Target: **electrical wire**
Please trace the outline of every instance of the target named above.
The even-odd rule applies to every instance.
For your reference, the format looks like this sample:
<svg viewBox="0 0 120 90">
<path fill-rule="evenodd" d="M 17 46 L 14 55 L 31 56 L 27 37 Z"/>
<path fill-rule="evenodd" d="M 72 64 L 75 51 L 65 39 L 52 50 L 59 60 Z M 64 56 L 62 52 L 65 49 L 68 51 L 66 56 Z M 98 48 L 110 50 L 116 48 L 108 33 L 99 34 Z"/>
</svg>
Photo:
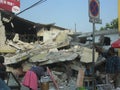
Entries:
<svg viewBox="0 0 120 90">
<path fill-rule="evenodd" d="M 26 11 L 27 10 L 28 10 L 34 7 L 39 4 L 43 3 L 44 2 L 48 0 L 41 0 L 35 3 L 29 7 L 16 14 L 17 15 L 18 15 Z"/>
<path fill-rule="evenodd" d="M 34 7 L 39 4 L 43 3 L 44 2 L 48 0 L 39 0 L 39 1 L 35 3 L 29 7 L 16 14 L 17 15 L 18 15 Z M 14 17 L 15 16 L 11 16 L 11 21 Z M 0 29 L 2 26 L 4 25 L 0 25 Z M 8 22 L 4 23 L 5 24 Z"/>
</svg>

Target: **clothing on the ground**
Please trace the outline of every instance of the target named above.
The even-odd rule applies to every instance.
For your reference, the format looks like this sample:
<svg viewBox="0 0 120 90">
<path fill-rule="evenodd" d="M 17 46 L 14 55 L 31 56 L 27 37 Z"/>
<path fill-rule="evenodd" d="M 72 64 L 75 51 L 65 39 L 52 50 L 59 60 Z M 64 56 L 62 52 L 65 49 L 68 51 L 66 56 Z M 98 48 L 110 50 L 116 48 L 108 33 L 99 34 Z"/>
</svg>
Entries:
<svg viewBox="0 0 120 90">
<path fill-rule="evenodd" d="M 38 90 L 38 80 L 37 76 L 34 72 L 29 70 L 30 71 L 27 71 L 24 77 L 22 84 L 27 87 L 32 89 L 33 90 Z"/>
</svg>

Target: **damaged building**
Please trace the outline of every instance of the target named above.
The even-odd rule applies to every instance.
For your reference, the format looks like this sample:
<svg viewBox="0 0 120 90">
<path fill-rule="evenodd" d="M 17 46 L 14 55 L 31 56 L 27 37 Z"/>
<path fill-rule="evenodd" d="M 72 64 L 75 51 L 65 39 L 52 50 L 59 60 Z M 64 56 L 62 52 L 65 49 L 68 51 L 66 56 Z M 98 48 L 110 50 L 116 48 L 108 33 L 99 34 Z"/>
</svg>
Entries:
<svg viewBox="0 0 120 90">
<path fill-rule="evenodd" d="M 29 70 L 33 65 L 37 63 L 41 66 L 45 67 L 49 67 L 55 79 L 58 83 L 59 84 L 64 84 L 61 90 L 75 90 L 69 88 L 76 88 L 77 76 L 81 67 L 84 71 L 87 67 L 92 67 L 93 63 L 92 61 L 93 59 L 93 52 L 92 48 L 87 46 L 84 41 L 87 38 L 82 38 L 82 42 L 78 37 L 80 38 L 80 35 L 84 35 L 81 33 L 82 34 L 77 34 L 68 29 L 57 26 L 56 27 L 54 23 L 50 24 L 41 24 L 33 22 L 26 20 L 8 12 L 2 11 L 0 11 L 1 13 L 1 17 L 0 24 L 1 22 L 0 33 L 0 40 L 1 38 L 0 45 L 0 51 L 1 55 L 4 55 L 5 59 L 5 64 L 7 67 L 7 71 L 12 73 L 16 76 L 17 80 L 19 76 L 23 76 L 27 70 Z M 90 74 L 90 78 L 85 75 L 85 81 L 89 80 L 94 82 L 94 76 L 93 78 Z M 96 63 L 98 56 L 98 54 L 95 50 L 95 61 Z M 92 90 L 94 85 L 91 85 L 89 88 Z M 78 82 L 77 85 L 79 86 Z M 86 83 L 83 84 L 86 85 Z M 96 65 L 98 64 L 97 62 Z"/>
</svg>

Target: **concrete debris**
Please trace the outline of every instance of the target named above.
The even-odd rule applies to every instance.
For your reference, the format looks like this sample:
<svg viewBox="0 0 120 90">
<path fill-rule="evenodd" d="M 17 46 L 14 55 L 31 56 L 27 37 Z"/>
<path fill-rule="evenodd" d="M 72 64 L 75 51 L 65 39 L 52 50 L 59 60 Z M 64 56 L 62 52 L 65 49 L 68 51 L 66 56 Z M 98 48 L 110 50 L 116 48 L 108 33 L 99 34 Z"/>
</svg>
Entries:
<svg viewBox="0 0 120 90">
<path fill-rule="evenodd" d="M 7 41 L 7 44 L 19 50 L 29 50 L 34 48 L 34 46 L 29 43 L 23 42 L 19 40 L 15 42 L 9 41 Z"/>
<path fill-rule="evenodd" d="M 71 38 L 73 37 L 69 37 L 65 31 L 65 34 L 62 30 L 62 32 L 59 32 L 52 37 L 51 39 L 47 39 L 46 37 L 46 41 L 35 42 L 27 43 L 29 42 L 24 42 L 20 40 L 19 39 L 19 34 L 16 34 L 13 40 L 7 40 L 6 44 L 10 47 L 14 49 L 15 49 L 14 53 L 7 53 L 4 55 L 5 59 L 5 64 L 7 67 L 7 71 L 11 71 L 17 77 L 18 77 L 25 74 L 24 73 L 28 70 L 36 63 L 37 63 L 41 66 L 49 66 L 51 70 L 51 72 L 55 80 L 54 80 L 58 85 L 60 89 L 61 90 L 74 90 L 76 87 L 77 86 L 84 85 L 78 80 L 76 79 L 81 77 L 77 77 L 77 75 L 80 71 L 81 68 L 84 69 L 86 68 L 82 66 L 82 63 L 91 63 L 92 61 L 92 49 L 84 46 L 83 44 L 81 47 L 79 43 L 79 46 L 77 41 L 77 45 L 72 43 L 72 46 L 71 43 L 70 43 L 72 39 Z M 97 60 L 98 55 L 95 51 L 95 63 Z M 53 86 L 51 87 L 50 85 L 50 88 L 53 88 Z M 51 83 L 48 84 L 51 85 Z M 77 71 L 77 74 L 76 73 Z M 77 85 L 76 84 L 77 82 Z"/>
<path fill-rule="evenodd" d="M 50 49 L 49 52 L 58 52 L 58 49 L 56 48 L 52 48 L 54 49 Z"/>
<path fill-rule="evenodd" d="M 93 56 L 93 50 L 85 47 L 80 48 L 83 49 L 80 51 L 82 51 L 80 55 L 81 55 L 81 62 L 86 62 L 87 63 L 92 62 L 93 58 L 92 54 Z M 96 53 L 95 51 L 95 62 L 96 62 L 98 55 L 97 51 Z"/>
<path fill-rule="evenodd" d="M 92 49 L 83 46 L 77 45 L 71 46 L 70 41 L 71 43 L 71 37 L 70 37 L 65 33 L 63 31 L 56 34 L 56 35 L 53 39 L 48 41 L 49 42 L 44 42 L 41 44 L 36 42 L 31 44 L 31 43 L 24 42 L 20 40 L 19 41 L 19 36 L 20 35 L 16 34 L 13 40 L 7 40 L 7 44 L 10 46 L 15 48 L 16 50 L 16 52 L 12 54 L 5 54 L 5 63 L 6 65 L 15 64 L 24 61 L 28 61 L 28 63 L 34 63 L 38 62 L 40 66 L 41 65 L 46 65 L 55 63 L 66 62 L 66 61 L 70 62 L 76 60 L 76 58 L 80 58 L 78 60 L 82 63 L 88 63 L 92 62 Z M 98 56 L 96 51 L 95 53 L 95 63 L 97 59 Z"/>
<path fill-rule="evenodd" d="M 12 25 L 8 25 L 5 27 L 2 21 L 0 20 L 0 54 L 5 56 L 5 64 L 7 68 L 7 71 L 13 72 L 17 79 L 19 79 L 21 75 L 25 75 L 26 70 L 27 71 L 35 64 L 45 67 L 47 67 L 47 72 L 48 71 L 50 72 L 46 74 L 49 76 L 52 77 L 49 83 L 50 87 L 49 90 L 60 90 L 74 90 L 77 88 L 75 87 L 80 87 L 84 85 L 83 81 L 84 75 L 87 82 L 91 79 L 85 76 L 90 76 L 92 79 L 93 65 L 93 43 L 91 38 L 90 38 L 88 43 L 86 43 L 86 39 L 81 33 L 81 37 L 79 37 L 80 34 L 76 32 L 76 33 L 73 32 L 68 30 L 62 29 L 64 28 L 55 27 L 52 25 L 43 25 L 40 27 L 36 27 L 40 25 L 35 23 L 30 23 L 26 21 L 24 22 L 24 20 L 20 23 L 14 24 L 12 19 L 11 24 Z M 95 50 L 94 52 L 95 55 L 94 60 L 95 64 L 95 68 L 97 68 L 104 71 L 103 66 L 101 66 L 101 62 L 104 66 L 105 60 L 103 57 L 99 57 L 97 52 Z M 21 30 L 16 31 L 13 35 L 11 35 L 16 29 L 20 27 L 19 24 L 24 25 L 24 23 L 26 23 L 24 27 L 21 28 L 26 32 L 24 32 Z M 11 26 L 12 26 L 13 31 L 11 30 Z M 51 69 L 49 70 L 48 70 L 48 66 Z M 98 71 L 98 77 L 100 73 Z M 0 14 L 0 18 L 1 18 L 1 12 Z M 15 24 L 17 28 L 14 27 Z M 102 81 L 105 82 L 105 79 Z M 5 19 L 3 20 L 7 22 Z M 103 79 L 105 76 L 101 78 Z M 7 30 L 5 30 L 6 27 Z M 50 75 L 51 72 L 52 75 Z M 54 85 L 51 84 L 55 83 L 54 84 Z M 91 85 L 91 80 L 90 83 Z M 94 89 L 89 89 L 92 90 Z"/>
<path fill-rule="evenodd" d="M 82 68 L 81 67 L 73 64 L 69 66 L 71 67 L 71 69 L 78 71 Z"/>
<path fill-rule="evenodd" d="M 0 21 L 0 46 L 4 46 L 6 39 L 5 32 L 5 28 L 1 20 Z M 0 14 L 0 20 L 2 17 L 0 12 Z"/>
<path fill-rule="evenodd" d="M 31 56 L 29 60 L 31 62 L 43 62 L 49 60 L 44 58 L 46 57 L 48 53 L 46 52 L 42 52 L 36 55 Z"/>
<path fill-rule="evenodd" d="M 23 72 L 25 72 L 29 70 L 33 65 L 33 64 L 26 62 L 25 62 L 21 65 L 23 69 Z"/>
<path fill-rule="evenodd" d="M 49 64 L 60 62 L 70 61 L 73 60 L 78 57 L 78 54 L 74 53 L 71 53 L 67 52 L 69 53 L 64 52 L 60 52 L 56 53 L 57 52 L 53 53 L 55 52 L 50 52 L 45 58 L 46 61 L 41 63 L 40 64 L 40 65 Z"/>
<path fill-rule="evenodd" d="M 20 34 L 16 33 L 13 39 L 13 42 L 18 42 L 19 40 L 19 35 Z"/>
<path fill-rule="evenodd" d="M 9 45 L 0 45 L 0 53 L 15 53 L 17 50 Z"/>
<path fill-rule="evenodd" d="M 29 59 L 29 55 L 30 56 L 28 52 L 22 52 L 20 53 L 19 51 L 19 53 L 12 55 L 8 55 L 10 56 L 6 55 L 5 58 L 5 64 L 7 65 L 8 64 L 12 64 L 20 62 L 22 59 L 22 61 L 27 59 L 28 57 Z"/>
</svg>

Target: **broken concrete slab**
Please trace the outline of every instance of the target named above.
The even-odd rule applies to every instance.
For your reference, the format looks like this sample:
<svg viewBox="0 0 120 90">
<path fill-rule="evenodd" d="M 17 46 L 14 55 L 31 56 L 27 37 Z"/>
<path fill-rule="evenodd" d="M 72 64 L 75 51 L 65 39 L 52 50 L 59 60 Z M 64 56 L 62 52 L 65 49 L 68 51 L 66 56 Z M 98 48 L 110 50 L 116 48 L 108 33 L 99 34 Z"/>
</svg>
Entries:
<svg viewBox="0 0 120 90">
<path fill-rule="evenodd" d="M 29 60 L 31 62 L 41 62 L 46 61 L 48 60 L 44 58 L 46 57 L 48 53 L 46 52 L 42 52 L 36 55 L 31 56 Z"/>
<path fill-rule="evenodd" d="M 18 54 L 11 56 L 13 55 L 5 56 L 5 64 L 7 65 L 8 64 L 12 64 L 17 63 L 23 60 L 25 60 L 30 57 L 29 53 L 25 52 L 21 53 L 18 53 Z"/>
<path fill-rule="evenodd" d="M 80 61 L 84 63 L 88 63 L 92 62 L 93 58 L 92 59 L 93 54 L 92 49 L 86 47 L 75 45 L 77 46 L 71 47 L 71 51 L 78 53 L 81 58 Z M 99 53 L 95 52 L 95 63 L 97 60 L 98 54 Z"/>
<path fill-rule="evenodd" d="M 8 45 L 4 44 L 5 45 L 0 46 L 0 53 L 15 53 L 16 51 L 16 49 Z"/>
<path fill-rule="evenodd" d="M 40 65 L 45 65 L 45 64 L 52 64 L 52 63 L 56 63 L 56 62 L 72 61 L 72 60 L 75 60 L 75 58 L 77 58 L 79 55 L 77 53 L 72 53 L 72 52 L 59 51 L 59 52 L 50 52 L 46 54 L 43 54 L 43 55 L 39 55 L 39 57 L 38 60 L 36 61 L 36 59 L 33 60 L 32 61 L 30 60 L 30 62 L 40 62 Z M 37 56 L 34 56 L 34 59 L 36 57 L 37 59 L 38 55 Z M 43 58 L 43 60 L 41 61 L 41 59 L 39 59 L 39 58 Z M 32 60 L 33 58 L 31 58 Z M 40 57 L 41 56 L 41 57 Z M 42 62 L 43 61 L 43 62 Z"/>
</svg>

